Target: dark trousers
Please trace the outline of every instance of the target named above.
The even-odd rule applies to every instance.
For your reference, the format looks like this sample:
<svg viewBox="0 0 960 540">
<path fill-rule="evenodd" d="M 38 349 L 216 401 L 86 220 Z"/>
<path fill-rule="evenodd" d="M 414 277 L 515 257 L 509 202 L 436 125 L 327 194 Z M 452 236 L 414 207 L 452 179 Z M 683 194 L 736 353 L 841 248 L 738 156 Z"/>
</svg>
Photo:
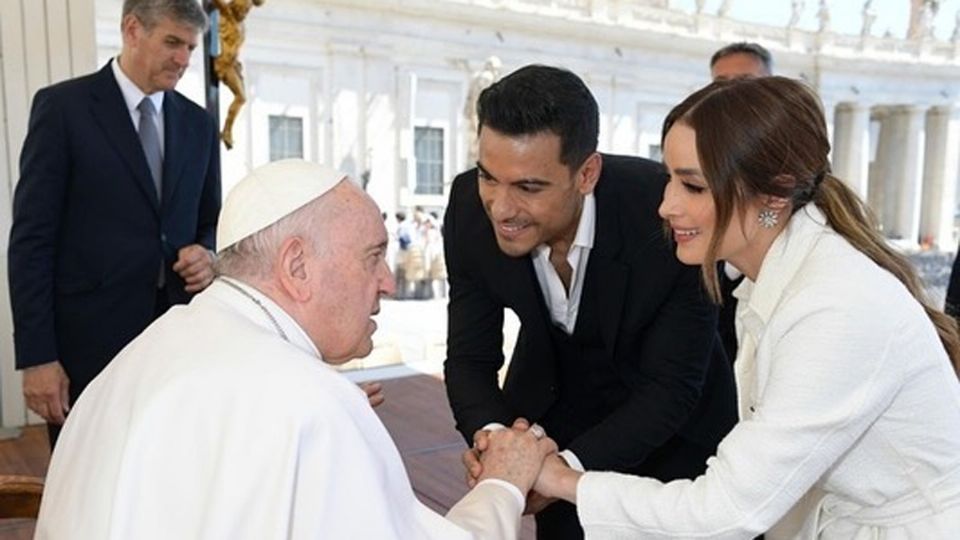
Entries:
<svg viewBox="0 0 960 540">
<path fill-rule="evenodd" d="M 715 448 L 702 447 L 693 443 L 675 438 L 654 452 L 635 470 L 630 473 L 638 476 L 649 477 L 665 482 L 683 478 L 692 479 L 702 474 L 706 469 L 706 460 L 715 454 Z M 564 501 L 557 501 L 536 515 L 536 535 L 538 540 L 582 540 L 585 536 L 578 519 L 575 506 Z"/>
<path fill-rule="evenodd" d="M 158 318 L 166 312 L 172 305 L 166 288 L 162 287 L 157 289 L 155 300 L 154 319 Z M 47 426 L 48 435 L 51 451 L 54 449 L 62 427 L 61 425 L 48 423 Z M 72 406 L 84 388 L 77 388 L 71 385 L 70 392 L 70 405 Z"/>
<path fill-rule="evenodd" d="M 57 424 L 47 423 L 48 436 L 51 452 L 52 452 L 55 446 L 57 440 L 59 436 L 62 426 Z"/>
</svg>

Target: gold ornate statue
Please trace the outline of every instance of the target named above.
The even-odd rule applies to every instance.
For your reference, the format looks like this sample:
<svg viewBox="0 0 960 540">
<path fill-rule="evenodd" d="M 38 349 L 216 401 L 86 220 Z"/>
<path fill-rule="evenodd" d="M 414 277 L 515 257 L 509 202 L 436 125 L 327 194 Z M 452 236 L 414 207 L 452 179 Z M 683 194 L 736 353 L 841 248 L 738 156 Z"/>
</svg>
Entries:
<svg viewBox="0 0 960 540">
<path fill-rule="evenodd" d="M 265 0 L 212 0 L 213 4 L 220 13 L 219 35 L 220 41 L 220 53 L 214 61 L 214 70 L 217 78 L 225 84 L 231 91 L 234 97 L 225 120 L 221 137 L 227 148 L 231 149 L 233 145 L 232 127 L 236 117 L 246 100 L 242 70 L 242 65 L 239 59 L 239 51 L 245 39 L 243 22 L 250 10 L 255 6 L 261 6 Z"/>
</svg>

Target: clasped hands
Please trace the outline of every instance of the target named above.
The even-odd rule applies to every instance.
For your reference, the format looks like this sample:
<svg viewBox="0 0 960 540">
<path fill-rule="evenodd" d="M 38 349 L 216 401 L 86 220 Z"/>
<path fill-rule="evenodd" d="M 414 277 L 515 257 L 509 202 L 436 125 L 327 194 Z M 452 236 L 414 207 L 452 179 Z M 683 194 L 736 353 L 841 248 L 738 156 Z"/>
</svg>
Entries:
<svg viewBox="0 0 960 540">
<path fill-rule="evenodd" d="M 480 430 L 474 434 L 474 446 L 463 453 L 462 460 L 466 470 L 466 481 L 471 488 L 484 479 L 495 478 L 509 482 L 519 488 L 521 492 L 528 496 L 524 514 L 535 514 L 556 500 L 560 493 L 555 486 L 559 470 L 571 471 L 557 453 L 558 448 L 555 442 L 543 433 L 542 428 L 535 424 L 531 425 L 526 419 L 518 418 L 510 429 Z"/>
</svg>

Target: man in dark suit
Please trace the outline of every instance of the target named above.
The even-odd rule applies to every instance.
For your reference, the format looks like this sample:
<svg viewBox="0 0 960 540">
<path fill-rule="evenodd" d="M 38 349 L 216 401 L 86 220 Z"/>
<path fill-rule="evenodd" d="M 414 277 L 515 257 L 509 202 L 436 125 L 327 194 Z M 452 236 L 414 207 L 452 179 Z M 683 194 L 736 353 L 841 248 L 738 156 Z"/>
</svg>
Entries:
<svg viewBox="0 0 960 540">
<path fill-rule="evenodd" d="M 450 287 L 448 348 L 445 372 L 448 396 L 461 434 L 476 447 L 463 455 L 471 478 L 481 471 L 476 455 L 486 446 L 486 434 L 522 416 L 540 424 L 558 444 L 567 463 L 576 468 L 629 472 L 666 480 L 696 477 L 736 419 L 733 377 L 716 336 L 716 311 L 702 290 L 698 268 L 679 264 L 657 214 L 666 180 L 661 166 L 645 159 L 597 154 L 598 112 L 596 101 L 581 80 L 569 71 L 537 65 L 521 68 L 484 91 L 478 101 L 479 149 L 477 167 L 455 178 L 445 219 L 444 241 Z M 538 538 L 583 538 L 573 505 L 532 497 L 527 510 L 537 512 Z M 502 390 L 496 376 L 503 363 L 503 309 L 514 310 L 522 325 Z"/>
<path fill-rule="evenodd" d="M 96 73 L 44 88 L 35 95 L 20 164 L 21 176 L 15 192 L 9 252 L 9 278 L 15 330 L 16 364 L 23 372 L 23 389 L 28 407 L 49 422 L 52 444 L 71 404 L 113 356 L 171 304 L 182 303 L 212 280 L 214 237 L 220 202 L 219 155 L 216 126 L 204 110 L 174 90 L 208 21 L 196 0 L 126 0 L 122 9 L 122 53 Z"/>
<path fill-rule="evenodd" d="M 952 266 L 952 270 L 949 278 L 945 301 L 944 311 L 960 321 L 960 247 L 958 245 L 957 254 Z"/>
<path fill-rule="evenodd" d="M 773 69 L 773 59 L 771 53 L 761 45 L 751 42 L 733 42 L 719 49 L 713 54 L 710 60 L 711 80 L 727 80 L 748 77 L 764 77 L 772 75 Z"/>
</svg>

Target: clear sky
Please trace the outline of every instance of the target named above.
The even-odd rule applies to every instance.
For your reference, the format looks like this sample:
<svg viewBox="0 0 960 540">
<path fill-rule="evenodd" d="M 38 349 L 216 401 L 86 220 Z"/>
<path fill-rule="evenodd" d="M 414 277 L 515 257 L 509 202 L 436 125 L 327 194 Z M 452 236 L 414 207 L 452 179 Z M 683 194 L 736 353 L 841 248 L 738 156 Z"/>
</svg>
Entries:
<svg viewBox="0 0 960 540">
<path fill-rule="evenodd" d="M 792 5 L 792 0 L 733 0 L 730 16 L 737 19 L 785 27 L 790 18 Z M 872 27 L 871 34 L 880 37 L 889 30 L 894 36 L 902 37 L 906 35 L 910 12 L 910 0 L 874 0 L 872 5 L 877 17 Z M 834 31 L 847 34 L 859 34 L 862 27 L 862 11 L 865 0 L 827 0 L 830 14 L 831 26 Z M 941 0 L 939 11 L 935 19 L 935 35 L 941 39 L 949 39 L 954 29 L 957 13 L 960 8 L 960 0 Z M 805 0 L 798 27 L 802 29 L 815 30 L 818 26 L 817 13 L 819 9 L 820 0 Z M 695 11 L 695 0 L 671 0 L 670 4 L 675 8 L 691 12 Z M 716 13 L 723 0 L 706 0 L 704 12 Z"/>
</svg>

